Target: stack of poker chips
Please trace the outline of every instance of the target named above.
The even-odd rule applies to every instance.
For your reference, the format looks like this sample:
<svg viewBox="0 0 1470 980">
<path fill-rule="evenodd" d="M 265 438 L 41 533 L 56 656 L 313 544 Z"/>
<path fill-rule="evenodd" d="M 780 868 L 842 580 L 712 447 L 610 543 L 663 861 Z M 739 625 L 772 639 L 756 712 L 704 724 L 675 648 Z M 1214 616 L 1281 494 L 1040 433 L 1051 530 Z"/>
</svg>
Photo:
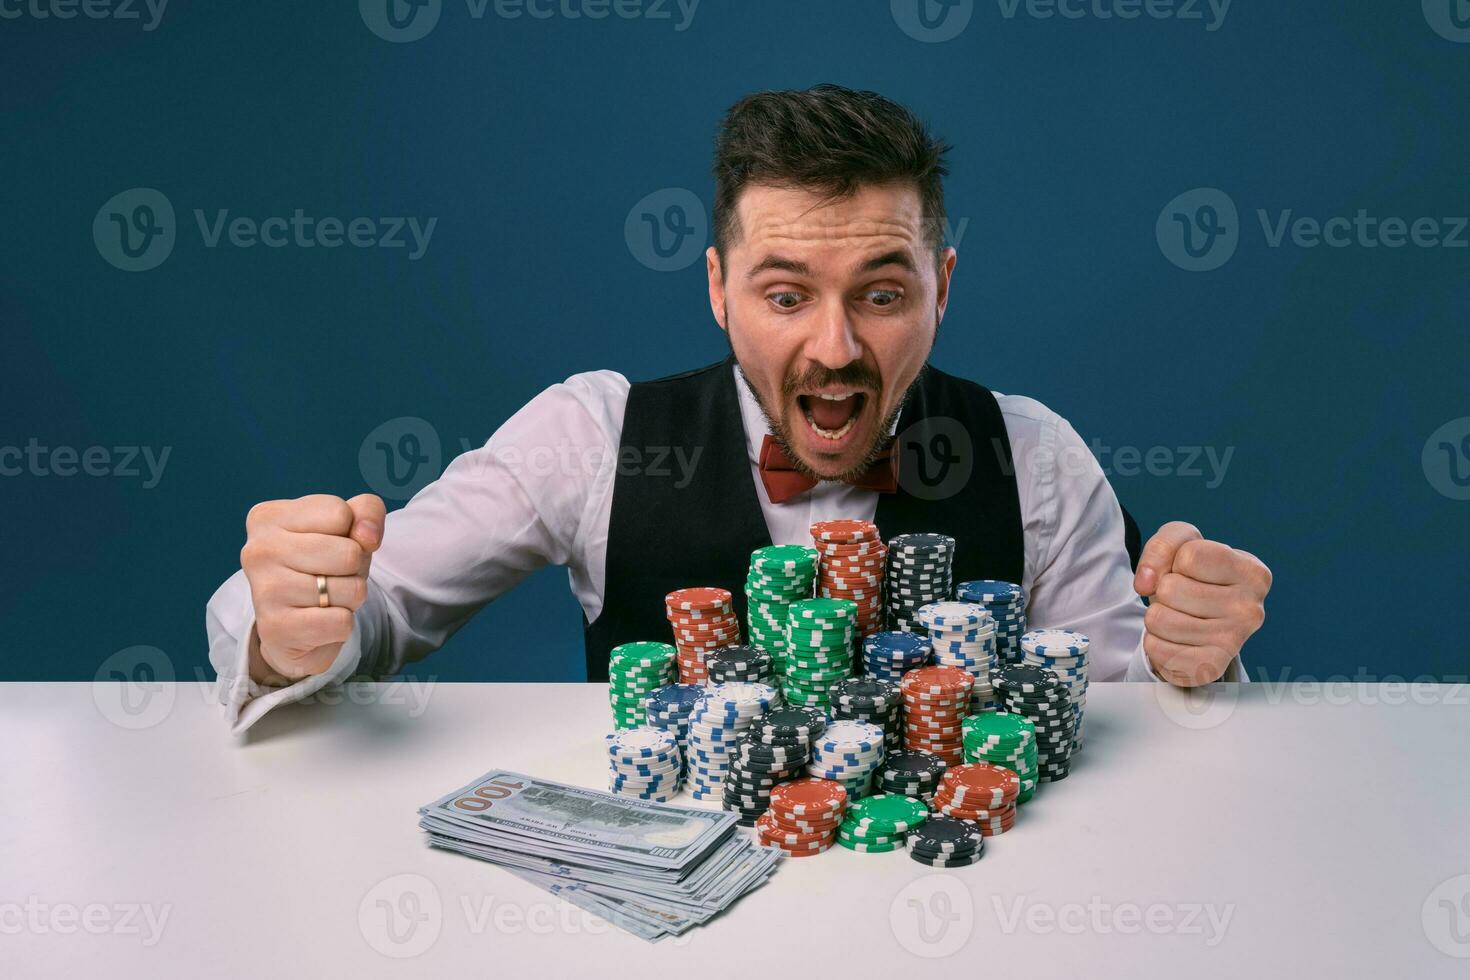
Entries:
<svg viewBox="0 0 1470 980">
<path fill-rule="evenodd" d="M 639 726 L 615 732 L 606 737 L 610 767 L 610 790 L 614 793 L 657 802 L 667 802 L 678 793 L 682 785 L 682 756 L 674 734 L 648 726 Z"/>
<path fill-rule="evenodd" d="M 942 815 L 935 815 L 926 820 L 921 826 L 907 835 L 906 844 L 909 855 L 913 860 L 932 867 L 946 868 L 967 866 L 978 862 L 983 855 L 985 835 L 973 824 Z"/>
<path fill-rule="evenodd" d="M 748 600 L 747 622 L 750 644 L 771 654 L 775 668 L 779 672 L 784 665 L 788 611 L 791 603 L 812 597 L 817 567 L 817 554 L 813 549 L 794 545 L 761 547 L 752 553 L 745 589 Z"/>
<path fill-rule="evenodd" d="M 992 836 L 1004 832 L 1013 826 L 1016 818 L 1016 803 L 1020 790 L 1020 780 L 1014 772 L 1005 767 L 986 763 L 976 763 L 950 767 L 945 774 L 934 800 L 935 812 L 974 824 L 984 836 Z"/>
<path fill-rule="evenodd" d="M 889 752 L 897 750 L 901 746 L 903 733 L 901 691 L 897 683 L 873 678 L 849 678 L 837 682 L 828 692 L 831 700 L 830 715 L 835 720 L 853 720 L 875 725 L 883 731 L 885 748 Z"/>
<path fill-rule="evenodd" d="M 1021 637 L 1026 631 L 1025 593 L 1021 585 L 995 580 L 975 580 L 956 585 L 954 598 L 959 601 L 983 604 L 989 610 L 996 623 L 996 654 L 998 663 L 1008 664 L 1021 662 Z"/>
<path fill-rule="evenodd" d="M 733 608 L 733 598 L 727 590 L 710 587 L 698 587 L 677 590 L 666 595 L 666 613 L 674 634 L 680 683 L 705 683 L 707 672 L 704 662 L 708 654 L 716 648 L 740 643 L 740 626 Z"/>
<path fill-rule="evenodd" d="M 823 852 L 832 846 L 847 807 L 847 794 L 839 784 L 827 780 L 807 778 L 781 783 L 771 792 L 768 812 L 756 821 L 756 827 L 762 844 L 778 848 L 789 857 L 811 856 Z"/>
<path fill-rule="evenodd" d="M 886 753 L 883 730 L 876 725 L 850 720 L 838 720 L 830 723 L 813 744 L 811 761 L 807 769 L 810 776 L 837 782 L 845 789 L 849 800 L 858 800 L 870 792 L 873 774 L 881 764 Z"/>
<path fill-rule="evenodd" d="M 1071 630 L 1044 630 L 1030 631 L 1021 637 L 1022 663 L 1049 670 L 1057 676 L 1068 693 L 1074 712 L 1074 729 L 1072 743 L 1072 753 L 1080 749 L 1082 741 L 1087 688 L 1087 663 L 1090 641 L 1086 635 Z"/>
<path fill-rule="evenodd" d="M 731 682 L 771 684 L 773 680 L 773 662 L 770 654 L 753 646 L 734 645 L 720 648 L 706 655 L 707 684 L 711 686 Z"/>
<path fill-rule="evenodd" d="M 850 600 L 857 606 L 856 631 L 860 638 L 883 630 L 884 613 L 883 586 L 887 549 L 880 537 L 877 526 L 871 522 L 859 520 L 831 520 L 812 524 L 810 530 L 820 562 L 816 587 L 818 597 Z"/>
<path fill-rule="evenodd" d="M 645 699 L 656 690 L 669 684 L 674 678 L 676 651 L 672 645 L 656 642 L 634 642 L 614 647 L 609 656 L 609 681 L 608 692 L 615 729 L 627 729 L 646 723 Z"/>
<path fill-rule="evenodd" d="M 900 684 L 905 707 L 904 746 L 909 749 L 920 749 L 930 752 L 951 766 L 963 763 L 962 719 L 969 715 L 974 677 L 967 672 L 955 667 L 934 665 L 916 669 L 905 674 Z"/>
<path fill-rule="evenodd" d="M 705 693 L 705 689 L 697 685 L 671 684 L 656 690 L 644 700 L 646 722 L 649 726 L 669 732 L 675 737 L 681 751 L 681 762 L 687 754 L 689 737 L 690 718 L 695 704 Z"/>
<path fill-rule="evenodd" d="M 896 794 L 878 794 L 851 803 L 838 830 L 838 843 L 847 849 L 863 852 L 890 852 L 903 847 L 906 835 L 921 826 L 929 817 L 929 808 L 925 802 L 917 798 Z"/>
<path fill-rule="evenodd" d="M 914 615 L 921 606 L 949 599 L 952 589 L 952 565 L 955 549 L 955 539 L 943 534 L 927 533 L 900 535 L 888 541 L 887 574 L 887 616 L 889 628 L 923 634 L 924 628 Z"/>
<path fill-rule="evenodd" d="M 723 785 L 737 754 L 737 745 L 741 736 L 771 705 L 777 693 L 771 686 L 756 684 L 728 683 L 709 688 L 695 704 L 690 716 L 687 768 L 693 799 L 714 801 L 721 800 Z"/>
<path fill-rule="evenodd" d="M 987 711 L 993 707 L 994 697 L 990 677 L 996 663 L 996 625 L 988 609 L 980 604 L 952 601 L 927 604 L 916 611 L 918 621 L 926 628 L 935 663 L 963 669 L 975 678 L 972 694 L 971 712 Z"/>
<path fill-rule="evenodd" d="M 771 794 L 777 785 L 803 775 L 811 756 L 811 742 L 805 739 L 790 741 L 767 740 L 772 737 L 753 726 L 745 732 L 736 744 L 736 750 L 723 785 L 722 805 L 725 809 L 737 812 L 742 826 L 751 826 L 768 810 Z"/>
<path fill-rule="evenodd" d="M 1038 779 L 1043 782 L 1057 781 L 1068 776 L 1074 724 L 1074 714 L 1069 696 L 1062 683 L 1054 673 L 1042 668 L 1024 664 L 998 669 L 993 678 L 993 682 L 1004 702 L 1007 712 L 1022 715 L 1034 725 L 1038 762 Z"/>
<path fill-rule="evenodd" d="M 872 633 L 863 640 L 863 660 L 866 673 L 874 678 L 898 682 L 907 671 L 929 664 L 933 652 L 927 638 L 914 633 L 894 631 Z"/>
<path fill-rule="evenodd" d="M 848 600 L 820 598 L 799 601 L 790 605 L 784 671 L 781 680 L 782 691 L 788 704 L 826 708 L 830 705 L 829 689 L 836 682 L 851 676 L 856 610 L 854 603 Z"/>
<path fill-rule="evenodd" d="M 927 803 L 931 802 L 947 766 L 944 760 L 930 752 L 922 750 L 906 750 L 889 754 L 877 774 L 877 788 L 883 793 L 895 793 L 920 799 Z"/>
<path fill-rule="evenodd" d="M 1038 758 L 1034 724 L 1021 715 L 1004 712 L 988 712 L 966 718 L 962 724 L 965 760 L 971 763 L 983 762 L 1004 766 L 1017 774 L 1021 788 L 1016 802 L 1020 804 L 1029 801 L 1034 795 L 1038 782 Z"/>
</svg>

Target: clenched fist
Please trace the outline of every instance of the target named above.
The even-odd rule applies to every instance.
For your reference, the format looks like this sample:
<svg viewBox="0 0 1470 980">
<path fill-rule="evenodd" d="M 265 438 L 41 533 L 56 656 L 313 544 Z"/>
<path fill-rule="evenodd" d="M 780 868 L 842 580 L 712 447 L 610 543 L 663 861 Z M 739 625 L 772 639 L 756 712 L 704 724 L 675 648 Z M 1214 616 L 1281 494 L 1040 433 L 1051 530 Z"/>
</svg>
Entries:
<svg viewBox="0 0 1470 980">
<path fill-rule="evenodd" d="M 1215 541 L 1205 540 L 1197 528 L 1181 521 L 1165 524 L 1144 548 L 1135 577 L 1134 590 L 1151 600 L 1145 615 L 1144 650 L 1156 673 L 1173 684 L 1187 688 L 1218 680 L 1246 641 L 1265 621 L 1264 601 L 1273 581 L 1270 570 L 1256 556 Z"/>
<path fill-rule="evenodd" d="M 320 673 L 330 666 L 353 627 L 353 614 L 367 598 L 367 578 L 372 555 L 382 543 L 386 511 L 381 499 L 368 493 L 346 500 L 330 495 L 311 495 L 296 499 L 261 502 L 251 509 L 246 520 L 247 540 L 241 552 L 241 564 L 250 585 L 256 616 L 256 635 L 251 639 L 250 674 L 258 683 L 277 684 Z M 321 605 L 318 576 L 324 577 L 328 605 Z"/>
</svg>

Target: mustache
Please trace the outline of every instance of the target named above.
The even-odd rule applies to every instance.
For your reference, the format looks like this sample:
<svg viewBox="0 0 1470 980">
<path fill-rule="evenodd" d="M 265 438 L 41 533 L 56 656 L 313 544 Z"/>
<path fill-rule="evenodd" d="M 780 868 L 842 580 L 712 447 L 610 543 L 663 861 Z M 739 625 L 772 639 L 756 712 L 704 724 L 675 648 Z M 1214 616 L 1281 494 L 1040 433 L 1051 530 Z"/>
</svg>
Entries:
<svg viewBox="0 0 1470 980">
<path fill-rule="evenodd" d="M 814 367 L 800 374 L 787 376 L 782 385 L 783 394 L 789 397 L 794 396 L 803 391 L 830 386 L 841 386 L 864 389 L 876 393 L 881 392 L 882 385 L 881 378 L 869 366 L 855 362 L 838 369 Z"/>
</svg>

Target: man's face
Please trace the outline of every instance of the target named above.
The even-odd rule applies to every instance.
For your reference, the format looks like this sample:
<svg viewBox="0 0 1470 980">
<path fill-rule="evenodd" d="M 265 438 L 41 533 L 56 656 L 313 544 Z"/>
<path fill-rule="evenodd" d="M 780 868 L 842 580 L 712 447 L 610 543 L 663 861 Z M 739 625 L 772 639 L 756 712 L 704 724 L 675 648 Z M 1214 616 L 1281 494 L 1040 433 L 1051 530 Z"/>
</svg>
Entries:
<svg viewBox="0 0 1470 980">
<path fill-rule="evenodd" d="M 891 423 L 928 356 L 947 301 L 948 283 L 957 257 L 947 248 L 937 269 L 932 244 L 922 238 L 920 194 L 913 185 L 875 185 L 861 188 L 850 198 L 823 203 L 819 192 L 750 184 L 738 201 L 739 233 L 728 249 L 723 275 L 715 248 L 707 250 L 711 306 L 778 439 L 800 468 L 821 479 L 840 479 L 858 471 L 884 446 Z"/>
</svg>

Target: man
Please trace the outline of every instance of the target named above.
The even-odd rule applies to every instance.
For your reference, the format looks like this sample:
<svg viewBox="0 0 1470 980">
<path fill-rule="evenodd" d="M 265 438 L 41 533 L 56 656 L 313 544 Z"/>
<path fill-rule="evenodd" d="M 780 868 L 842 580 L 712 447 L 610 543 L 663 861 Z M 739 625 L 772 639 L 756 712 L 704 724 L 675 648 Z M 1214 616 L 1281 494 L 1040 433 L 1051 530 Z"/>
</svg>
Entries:
<svg viewBox="0 0 1470 980">
<path fill-rule="evenodd" d="M 1168 523 L 1148 543 L 1133 570 L 1125 540 L 1126 516 L 1096 462 L 1069 423 L 1033 399 L 998 394 L 925 366 L 948 301 L 957 252 L 943 244 L 945 146 L 905 109 L 873 93 L 820 85 L 809 91 L 755 93 L 731 107 L 716 139 L 714 240 L 706 259 L 711 309 L 733 352 L 728 362 L 659 381 L 634 385 L 612 371 L 578 374 L 538 395 L 478 450 L 457 457 L 440 478 L 390 517 L 379 498 L 316 495 L 261 503 L 250 511 L 241 568 L 208 603 L 211 656 L 237 732 L 271 708 L 353 674 L 384 675 L 436 649 L 478 609 L 548 562 L 566 566 L 586 618 L 589 678 L 605 677 L 608 650 L 619 641 L 668 638 L 662 596 L 683 585 L 723 585 L 738 599 L 750 550 L 768 543 L 808 543 L 811 522 L 835 518 L 874 519 L 884 535 L 932 530 L 956 537 L 955 579 L 996 578 L 1023 584 L 1031 626 L 1076 628 L 1092 636 L 1093 679 L 1155 679 L 1189 686 L 1240 675 L 1238 651 L 1262 622 L 1271 573 L 1255 556 L 1203 538 L 1190 524 Z M 552 448 L 560 458 L 588 462 L 560 470 L 523 464 Z M 935 463 L 956 467 L 959 478 L 934 484 Z"/>
</svg>

